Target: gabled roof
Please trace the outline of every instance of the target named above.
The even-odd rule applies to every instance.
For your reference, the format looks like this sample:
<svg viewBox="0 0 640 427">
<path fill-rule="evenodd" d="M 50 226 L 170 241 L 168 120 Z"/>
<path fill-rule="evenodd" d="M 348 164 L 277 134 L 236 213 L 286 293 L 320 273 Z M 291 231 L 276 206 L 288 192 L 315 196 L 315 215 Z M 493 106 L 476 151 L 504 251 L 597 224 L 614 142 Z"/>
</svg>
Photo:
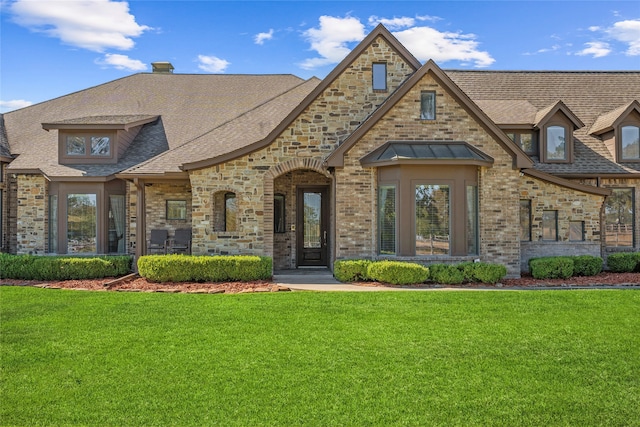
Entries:
<svg viewBox="0 0 640 427">
<path fill-rule="evenodd" d="M 92 176 L 105 176 L 117 173 L 162 152 L 179 146 L 209 132 L 213 129 L 302 84 L 305 80 L 292 75 L 244 75 L 174 74 L 140 73 L 4 114 L 8 141 L 12 154 L 20 154 L 7 168 L 25 171 L 39 171 L 51 178 L 58 177 L 86 178 Z M 147 122 L 116 165 L 59 165 L 58 160 L 58 131 L 43 131 L 42 123 L 48 124 L 51 129 L 64 128 L 85 128 L 93 125 L 101 127 L 113 124 L 117 127 L 126 127 L 140 122 Z M 160 116 L 160 120 L 148 122 L 153 117 Z"/>
<path fill-rule="evenodd" d="M 344 156 L 354 144 L 358 141 L 406 95 L 427 73 L 431 73 L 439 82 L 441 86 L 448 90 L 469 113 L 487 128 L 506 151 L 511 154 L 514 160 L 514 166 L 518 168 L 529 167 L 533 164 L 523 150 L 509 139 L 485 113 L 438 67 L 433 60 L 429 60 L 401 86 L 372 114 L 354 131 L 346 139 L 326 160 L 327 165 L 333 167 L 342 167 L 344 163 Z"/>
<path fill-rule="evenodd" d="M 420 68 L 421 64 L 381 23 L 376 28 L 367 35 L 313 90 L 304 99 L 301 103 L 286 116 L 278 126 L 271 131 L 267 137 L 257 143 L 251 144 L 251 152 L 265 147 L 269 145 L 288 127 L 294 122 L 301 113 L 311 105 L 313 101 L 327 89 L 378 37 L 382 37 L 408 64 L 416 70 Z M 185 164 L 183 168 L 185 170 L 195 169 L 207 167 L 215 165 L 231 159 L 234 156 L 228 154 L 223 157 L 212 157 L 206 160 Z M 239 150 L 237 156 L 248 154 L 250 151 L 246 150 Z"/>
<path fill-rule="evenodd" d="M 200 164 L 208 164 L 211 158 L 225 160 L 240 156 L 242 152 L 251 152 L 254 146 L 261 143 L 264 139 L 281 121 L 320 81 L 316 78 L 311 78 L 305 82 L 249 111 L 174 149 L 165 152 L 132 167 L 117 176 L 127 177 L 173 173 L 179 173 L 186 169 L 197 169 Z"/>
<path fill-rule="evenodd" d="M 612 130 L 625 118 L 633 111 L 640 113 L 640 102 L 637 100 L 636 100 L 599 116 L 589 130 L 589 134 L 599 135 Z"/>
<path fill-rule="evenodd" d="M 528 100 L 475 100 L 476 103 L 494 123 L 503 126 L 513 125 L 518 126 L 533 126 L 538 111 Z"/>
<path fill-rule="evenodd" d="M 447 75 L 473 100 L 525 100 L 532 104 L 538 111 L 549 107 L 560 99 L 585 126 L 573 132 L 574 142 L 574 163 L 541 163 L 537 157 L 532 157 L 538 170 L 567 177 L 621 176 L 640 173 L 640 163 L 618 163 L 601 138 L 590 134 L 590 130 L 599 116 L 640 99 L 640 71 L 498 71 L 476 70 L 446 70 Z"/>
<path fill-rule="evenodd" d="M 535 128 L 539 128 L 544 125 L 547 121 L 557 113 L 560 112 L 566 116 L 570 120 L 574 126 L 574 130 L 584 127 L 584 123 L 560 100 L 558 100 L 550 105 L 538 111 L 536 114 L 533 124 Z"/>
</svg>

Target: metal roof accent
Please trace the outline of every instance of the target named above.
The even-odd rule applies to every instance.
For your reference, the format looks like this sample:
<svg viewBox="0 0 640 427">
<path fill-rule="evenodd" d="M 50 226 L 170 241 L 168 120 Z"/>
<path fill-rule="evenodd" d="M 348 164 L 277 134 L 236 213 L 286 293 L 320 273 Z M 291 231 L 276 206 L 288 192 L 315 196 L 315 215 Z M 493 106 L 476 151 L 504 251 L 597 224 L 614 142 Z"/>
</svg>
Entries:
<svg viewBox="0 0 640 427">
<path fill-rule="evenodd" d="M 360 159 L 362 166 L 380 166 L 400 164 L 435 164 L 492 166 L 494 159 L 464 141 L 390 141 Z"/>
</svg>

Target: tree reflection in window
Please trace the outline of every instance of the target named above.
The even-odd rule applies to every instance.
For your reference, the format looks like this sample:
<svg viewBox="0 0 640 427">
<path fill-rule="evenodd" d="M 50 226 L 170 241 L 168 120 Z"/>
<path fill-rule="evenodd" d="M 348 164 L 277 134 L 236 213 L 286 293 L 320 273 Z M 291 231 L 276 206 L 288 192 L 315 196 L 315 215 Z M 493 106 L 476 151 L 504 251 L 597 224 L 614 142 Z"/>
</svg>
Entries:
<svg viewBox="0 0 640 427">
<path fill-rule="evenodd" d="M 67 198 L 67 249 L 68 253 L 97 253 L 97 203 L 95 194 L 69 194 Z"/>
<path fill-rule="evenodd" d="M 450 219 L 449 186 L 443 185 L 417 185 L 415 191 L 415 201 L 416 213 L 415 218 L 416 240 L 416 255 L 448 255 L 450 251 Z"/>
</svg>

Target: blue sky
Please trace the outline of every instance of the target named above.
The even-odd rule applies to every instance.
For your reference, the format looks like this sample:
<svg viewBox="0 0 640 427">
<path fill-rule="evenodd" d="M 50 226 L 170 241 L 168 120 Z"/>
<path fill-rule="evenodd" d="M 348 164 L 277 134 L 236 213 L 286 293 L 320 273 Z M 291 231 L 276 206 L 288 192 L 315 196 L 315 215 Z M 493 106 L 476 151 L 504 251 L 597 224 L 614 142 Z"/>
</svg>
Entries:
<svg viewBox="0 0 640 427">
<path fill-rule="evenodd" d="M 136 73 L 151 71 L 150 62 L 171 61 L 177 73 L 225 73 L 229 74 L 290 73 L 305 78 L 316 76 L 322 78 L 363 38 L 379 23 L 383 23 L 422 62 L 432 58 L 444 69 L 543 70 L 636 70 L 640 68 L 640 1 L 227 1 L 202 0 L 198 1 L 156 0 L 129 1 L 95 0 L 0 0 L 0 113 L 9 111 Z"/>
</svg>

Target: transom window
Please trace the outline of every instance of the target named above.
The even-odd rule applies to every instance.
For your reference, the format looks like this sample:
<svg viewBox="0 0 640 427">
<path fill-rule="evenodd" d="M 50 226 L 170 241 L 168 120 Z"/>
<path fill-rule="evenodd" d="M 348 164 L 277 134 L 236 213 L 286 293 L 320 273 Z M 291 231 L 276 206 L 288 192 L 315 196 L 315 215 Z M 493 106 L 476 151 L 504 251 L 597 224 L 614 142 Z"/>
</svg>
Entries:
<svg viewBox="0 0 640 427">
<path fill-rule="evenodd" d="M 640 160 L 640 127 L 636 126 L 623 126 L 621 129 L 621 137 L 622 155 L 622 159 L 627 160 Z"/>
</svg>

